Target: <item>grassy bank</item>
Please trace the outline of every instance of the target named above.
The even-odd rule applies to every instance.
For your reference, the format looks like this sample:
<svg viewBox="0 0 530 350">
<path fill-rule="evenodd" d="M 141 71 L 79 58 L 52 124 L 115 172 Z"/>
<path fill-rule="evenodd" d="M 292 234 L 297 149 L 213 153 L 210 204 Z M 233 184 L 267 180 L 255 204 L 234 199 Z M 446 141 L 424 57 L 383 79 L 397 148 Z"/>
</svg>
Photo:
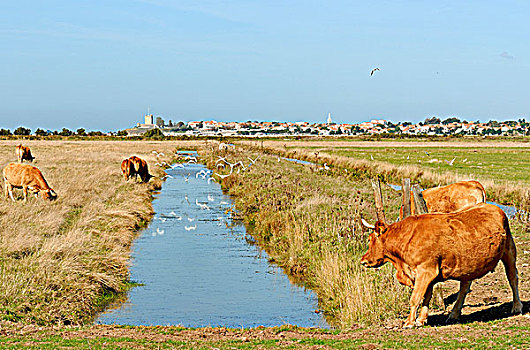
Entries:
<svg viewBox="0 0 530 350">
<path fill-rule="evenodd" d="M 0 199 L 0 319 L 40 324 L 79 324 L 90 320 L 95 311 L 109 298 L 127 288 L 130 245 L 137 232 L 152 216 L 151 191 L 160 187 L 161 181 L 155 178 L 147 184 L 127 183 L 123 179 L 119 165 L 123 159 L 135 154 L 148 160 L 153 175 L 162 175 L 162 171 L 152 164 L 157 161 L 151 151 L 156 150 L 171 154 L 177 143 L 143 142 L 96 142 L 26 141 L 37 160 L 33 164 L 40 169 L 50 185 L 58 193 L 58 201 L 48 202 L 32 197 L 26 202 Z M 15 146 L 19 141 L 2 141 L 0 149 L 0 162 L 2 166 L 16 160 Z"/>
<path fill-rule="evenodd" d="M 101 326 L 62 328 L 47 328 L 27 326 L 23 327 L 4 323 L 0 325 L 0 348 L 11 349 L 133 349 L 348 349 L 352 348 L 375 349 L 504 349 L 528 349 L 530 345 L 530 317 L 518 316 L 507 320 L 432 328 L 425 328 L 408 330 L 376 328 L 363 328 L 346 331 L 333 331 L 297 328 L 288 326 L 268 328 L 240 329 L 212 328 L 188 329 L 177 327 L 147 327 Z"/>
<path fill-rule="evenodd" d="M 394 280 L 391 266 L 386 266 L 378 271 L 365 269 L 358 262 L 367 247 L 366 234 L 359 224 L 361 215 L 368 219 L 373 219 L 375 214 L 371 205 L 373 194 L 369 180 L 365 177 L 360 179 L 355 173 L 332 169 L 317 171 L 312 167 L 304 166 L 283 160 L 279 162 L 276 156 L 246 151 L 239 147 L 234 151 L 220 152 L 213 147 L 200 151 L 212 169 L 219 156 L 227 157 L 230 162 L 242 161 L 248 166 L 248 157 L 254 159 L 259 155 L 258 161 L 244 172 L 234 173 L 222 181 L 223 186 L 234 199 L 238 214 L 245 221 L 250 232 L 268 252 L 272 260 L 284 268 L 291 274 L 300 276 L 310 288 L 316 291 L 319 297 L 319 306 L 325 313 L 332 324 L 341 328 L 346 328 L 358 324 L 380 324 L 399 317 L 407 302 L 408 292 Z M 384 194 L 388 217 L 396 218 L 399 207 L 399 196 L 393 190 L 385 189 Z"/>
</svg>

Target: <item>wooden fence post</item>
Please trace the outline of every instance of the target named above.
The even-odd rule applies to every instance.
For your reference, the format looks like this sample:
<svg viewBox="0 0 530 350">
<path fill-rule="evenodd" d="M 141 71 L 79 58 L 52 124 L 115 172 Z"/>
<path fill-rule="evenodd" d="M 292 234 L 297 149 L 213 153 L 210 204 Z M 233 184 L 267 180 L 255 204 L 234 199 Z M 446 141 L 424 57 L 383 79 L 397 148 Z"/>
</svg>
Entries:
<svg viewBox="0 0 530 350">
<path fill-rule="evenodd" d="M 410 178 L 404 178 L 402 182 L 402 219 L 403 219 L 411 215 L 411 197 L 410 195 L 411 191 Z"/>
<path fill-rule="evenodd" d="M 424 199 L 421 193 L 421 188 L 420 190 L 419 184 L 416 184 L 412 186 L 412 190 L 414 199 L 415 209 L 415 214 L 417 215 L 429 213 Z"/>
<path fill-rule="evenodd" d="M 385 218 L 383 202 L 382 198 L 382 194 L 380 185 L 379 178 L 374 179 L 371 181 L 374 194 L 376 210 L 377 220 L 380 220 L 386 223 L 386 219 Z"/>
</svg>

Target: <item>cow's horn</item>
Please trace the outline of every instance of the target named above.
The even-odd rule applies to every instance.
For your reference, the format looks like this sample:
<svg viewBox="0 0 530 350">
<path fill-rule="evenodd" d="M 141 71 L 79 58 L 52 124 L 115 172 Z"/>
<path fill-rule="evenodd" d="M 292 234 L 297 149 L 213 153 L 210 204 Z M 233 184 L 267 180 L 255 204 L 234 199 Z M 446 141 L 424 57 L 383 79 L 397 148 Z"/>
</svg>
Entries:
<svg viewBox="0 0 530 350">
<path fill-rule="evenodd" d="M 361 222 L 364 227 L 370 229 L 375 229 L 375 225 L 371 224 L 370 224 L 363 218 L 361 218 Z"/>
</svg>

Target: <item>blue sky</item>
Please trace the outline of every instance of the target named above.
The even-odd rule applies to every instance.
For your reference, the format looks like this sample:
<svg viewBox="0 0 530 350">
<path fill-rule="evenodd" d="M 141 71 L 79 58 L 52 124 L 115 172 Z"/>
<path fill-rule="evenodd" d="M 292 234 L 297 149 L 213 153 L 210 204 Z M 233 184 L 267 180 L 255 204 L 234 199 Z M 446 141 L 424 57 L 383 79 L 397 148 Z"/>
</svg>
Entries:
<svg viewBox="0 0 530 350">
<path fill-rule="evenodd" d="M 254 1 L 90 0 L 0 1 L 0 127 L 12 129 L 20 125 L 52 129 L 84 127 L 89 130 L 115 130 L 133 126 L 150 108 L 153 113 L 175 121 L 216 119 L 229 121 L 266 120 L 324 122 L 329 111 L 336 122 L 357 122 L 376 118 L 417 122 L 433 115 L 443 118 L 455 115 L 466 120 L 513 119 L 529 117 L 530 48 L 528 44 L 530 3 L 522 1 Z M 370 70 L 375 67 L 382 69 L 370 77 Z"/>
</svg>

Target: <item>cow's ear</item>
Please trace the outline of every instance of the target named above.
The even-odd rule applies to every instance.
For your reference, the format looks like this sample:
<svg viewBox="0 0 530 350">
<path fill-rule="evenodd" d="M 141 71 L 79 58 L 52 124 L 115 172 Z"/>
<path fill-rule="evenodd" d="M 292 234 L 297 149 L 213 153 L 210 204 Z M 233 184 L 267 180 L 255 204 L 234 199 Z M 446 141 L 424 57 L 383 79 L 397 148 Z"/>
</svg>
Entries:
<svg viewBox="0 0 530 350">
<path fill-rule="evenodd" d="M 387 224 L 380 220 L 376 222 L 375 226 L 374 231 L 377 237 L 381 236 L 387 229 Z"/>
</svg>

